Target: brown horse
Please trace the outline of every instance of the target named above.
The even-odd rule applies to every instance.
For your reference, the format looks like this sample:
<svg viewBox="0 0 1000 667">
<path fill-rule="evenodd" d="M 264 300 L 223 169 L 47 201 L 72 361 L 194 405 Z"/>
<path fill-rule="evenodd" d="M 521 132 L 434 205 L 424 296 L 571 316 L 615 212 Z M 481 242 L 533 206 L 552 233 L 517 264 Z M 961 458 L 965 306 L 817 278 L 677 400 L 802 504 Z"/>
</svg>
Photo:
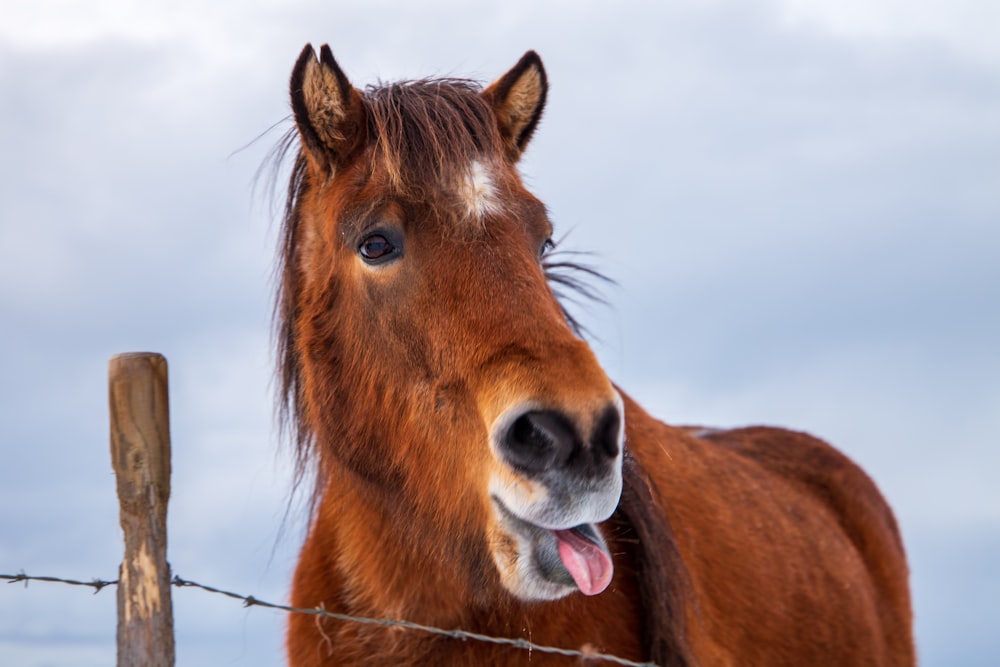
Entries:
<svg viewBox="0 0 1000 667">
<path fill-rule="evenodd" d="M 314 472 L 312 520 L 293 581 L 292 604 L 369 617 L 388 617 L 666 665 L 914 665 L 906 556 L 894 517 L 870 478 L 842 454 L 809 435 L 772 428 L 714 431 L 672 427 L 655 420 L 611 383 L 555 298 L 549 251 L 553 232 L 544 205 L 525 188 L 516 166 L 540 119 L 548 88 L 539 56 L 531 52 L 485 90 L 466 80 L 427 80 L 355 89 L 325 46 L 317 54 L 307 45 L 291 73 L 291 100 L 299 143 L 287 201 L 277 326 L 284 416 L 297 444 L 300 471 Z M 292 665 L 576 664 L 582 659 L 299 614 L 290 618 L 286 647 Z"/>
</svg>

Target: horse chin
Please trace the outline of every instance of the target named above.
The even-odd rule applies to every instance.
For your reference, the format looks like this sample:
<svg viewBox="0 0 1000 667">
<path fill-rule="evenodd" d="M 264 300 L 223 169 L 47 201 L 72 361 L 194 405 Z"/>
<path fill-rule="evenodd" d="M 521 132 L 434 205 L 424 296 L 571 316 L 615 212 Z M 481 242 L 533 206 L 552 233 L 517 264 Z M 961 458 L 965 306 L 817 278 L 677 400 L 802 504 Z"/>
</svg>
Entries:
<svg viewBox="0 0 1000 667">
<path fill-rule="evenodd" d="M 505 588 L 518 598 L 526 601 L 555 600 L 580 590 L 573 576 L 565 565 L 560 553 L 560 540 L 556 534 L 572 531 L 584 536 L 587 540 L 606 553 L 607 548 L 597 527 L 591 523 L 580 524 L 563 530 L 555 530 L 540 526 L 517 516 L 495 495 L 492 499 L 497 525 L 491 544 L 493 557 Z"/>
</svg>

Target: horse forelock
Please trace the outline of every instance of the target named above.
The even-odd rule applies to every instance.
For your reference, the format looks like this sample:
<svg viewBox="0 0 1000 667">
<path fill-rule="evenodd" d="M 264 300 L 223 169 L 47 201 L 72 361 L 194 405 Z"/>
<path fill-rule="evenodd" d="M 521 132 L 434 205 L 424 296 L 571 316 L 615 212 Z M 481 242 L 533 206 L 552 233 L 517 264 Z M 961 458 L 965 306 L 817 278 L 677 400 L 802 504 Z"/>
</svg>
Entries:
<svg viewBox="0 0 1000 667">
<path fill-rule="evenodd" d="M 369 143 L 374 146 L 375 154 L 372 163 L 384 169 L 391 187 L 404 194 L 425 198 L 429 191 L 468 177 L 482 177 L 474 165 L 501 159 L 504 147 L 491 106 L 482 96 L 479 84 L 469 80 L 445 78 L 401 82 L 367 87 L 363 97 L 368 118 Z"/>
</svg>

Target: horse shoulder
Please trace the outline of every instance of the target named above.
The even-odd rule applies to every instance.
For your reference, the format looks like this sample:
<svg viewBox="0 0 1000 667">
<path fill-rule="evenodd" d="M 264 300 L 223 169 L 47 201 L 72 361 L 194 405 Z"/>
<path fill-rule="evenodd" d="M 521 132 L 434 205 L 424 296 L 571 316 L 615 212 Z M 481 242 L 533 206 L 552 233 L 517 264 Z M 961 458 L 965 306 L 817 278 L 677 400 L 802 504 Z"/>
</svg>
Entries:
<svg viewBox="0 0 1000 667">
<path fill-rule="evenodd" d="M 704 664 L 794 664 L 805 655 L 815 655 L 818 664 L 835 664 L 837 659 L 857 660 L 866 655 L 860 664 L 913 664 L 906 560 L 892 512 L 869 477 L 836 449 L 811 436 L 781 429 L 759 427 L 729 431 L 670 427 L 654 419 L 626 398 L 629 449 L 645 471 L 672 529 L 690 585 L 686 611 L 687 635 L 696 662 Z"/>
</svg>

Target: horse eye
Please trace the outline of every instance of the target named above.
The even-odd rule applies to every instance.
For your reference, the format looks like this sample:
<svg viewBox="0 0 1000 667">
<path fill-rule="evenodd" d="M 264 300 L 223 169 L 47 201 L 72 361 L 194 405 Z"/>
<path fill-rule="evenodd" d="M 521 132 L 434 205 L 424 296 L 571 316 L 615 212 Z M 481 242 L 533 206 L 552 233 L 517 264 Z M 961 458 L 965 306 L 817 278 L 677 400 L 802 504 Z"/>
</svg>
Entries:
<svg viewBox="0 0 1000 667">
<path fill-rule="evenodd" d="M 542 245 L 539 254 L 540 257 L 544 257 L 550 253 L 555 247 L 555 243 L 551 238 L 547 238 Z"/>
<path fill-rule="evenodd" d="M 385 260 L 396 252 L 396 248 L 386 237 L 381 234 L 372 234 L 364 239 L 359 246 L 358 250 L 362 257 L 370 263 L 374 263 Z"/>
</svg>

